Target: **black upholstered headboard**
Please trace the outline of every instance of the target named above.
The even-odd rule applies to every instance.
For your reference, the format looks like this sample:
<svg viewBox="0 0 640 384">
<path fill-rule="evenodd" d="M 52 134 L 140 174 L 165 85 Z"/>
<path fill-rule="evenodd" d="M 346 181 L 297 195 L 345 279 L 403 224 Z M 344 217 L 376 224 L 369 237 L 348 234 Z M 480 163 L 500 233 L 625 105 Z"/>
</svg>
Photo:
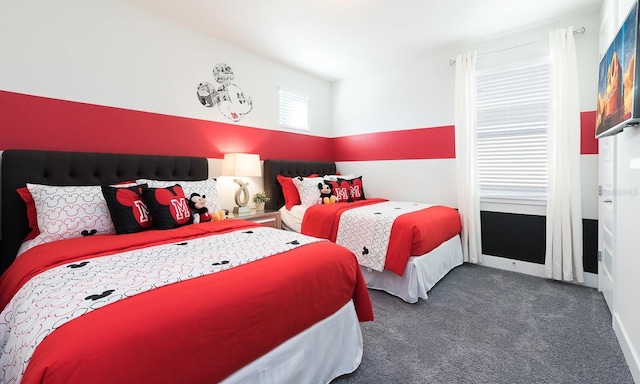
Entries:
<svg viewBox="0 0 640 384">
<path fill-rule="evenodd" d="M 265 191 L 271 200 L 265 204 L 265 208 L 277 210 L 281 208 L 285 204 L 282 189 L 277 180 L 277 175 L 287 176 L 285 177 L 306 176 L 313 174 L 323 175 L 332 174 L 336 174 L 336 164 L 332 162 L 296 161 L 288 160 L 272 160 L 266 159 L 263 164 L 264 168 L 264 187 Z"/>
<path fill-rule="evenodd" d="M 16 192 L 17 188 L 24 187 L 27 182 L 31 183 L 55 185 L 100 185 L 145 178 L 165 180 L 200 180 L 208 178 L 208 163 L 206 158 L 192 157 L 121 154 L 25 150 L 6 150 L 2 153 L 1 172 L 1 196 L 2 232 L 0 262 L 0 273 L 5 271 L 13 261 L 23 239 L 29 231 L 25 204 Z"/>
</svg>

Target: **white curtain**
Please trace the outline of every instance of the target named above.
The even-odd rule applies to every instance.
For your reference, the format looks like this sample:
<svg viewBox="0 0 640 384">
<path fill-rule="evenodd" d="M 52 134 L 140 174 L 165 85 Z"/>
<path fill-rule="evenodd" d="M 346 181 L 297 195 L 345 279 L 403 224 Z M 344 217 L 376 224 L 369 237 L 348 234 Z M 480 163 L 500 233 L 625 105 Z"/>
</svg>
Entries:
<svg viewBox="0 0 640 384">
<path fill-rule="evenodd" d="M 476 97 L 476 52 L 456 56 L 455 90 L 455 136 L 456 152 L 458 208 L 461 219 L 462 227 L 461 235 L 464 261 L 474 263 L 480 263 L 482 254 L 479 191 L 476 158 L 476 128 L 477 124 Z"/>
<path fill-rule="evenodd" d="M 548 129 L 548 195 L 546 221 L 545 277 L 558 280 L 583 282 L 583 248 L 580 161 L 580 119 L 577 63 L 573 27 L 550 31 L 551 86 L 551 104 Z"/>
</svg>

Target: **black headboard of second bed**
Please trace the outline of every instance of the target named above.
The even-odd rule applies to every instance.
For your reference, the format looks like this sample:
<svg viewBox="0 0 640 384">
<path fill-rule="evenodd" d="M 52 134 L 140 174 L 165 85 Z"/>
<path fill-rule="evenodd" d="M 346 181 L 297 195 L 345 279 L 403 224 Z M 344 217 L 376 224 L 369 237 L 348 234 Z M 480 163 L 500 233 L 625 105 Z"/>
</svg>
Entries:
<svg viewBox="0 0 640 384">
<path fill-rule="evenodd" d="M 164 180 L 200 180 L 208 178 L 208 163 L 205 157 L 166 156 L 100 153 L 27 150 L 5 150 L 2 154 L 1 188 L 2 228 L 0 263 L 0 273 L 4 272 L 13 261 L 23 239 L 29 230 L 25 204 L 15 190 L 24 186 L 28 183 L 55 185 L 102 185 L 144 178 Z"/>
</svg>

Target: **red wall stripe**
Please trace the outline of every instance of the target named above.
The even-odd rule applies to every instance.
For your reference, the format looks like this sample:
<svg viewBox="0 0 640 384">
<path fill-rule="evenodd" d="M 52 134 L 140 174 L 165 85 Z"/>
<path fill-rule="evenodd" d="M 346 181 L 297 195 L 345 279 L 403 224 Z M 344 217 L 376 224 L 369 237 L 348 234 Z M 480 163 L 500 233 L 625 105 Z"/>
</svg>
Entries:
<svg viewBox="0 0 640 384">
<path fill-rule="evenodd" d="M 596 111 L 591 111 L 587 112 L 581 112 L 581 154 L 598 154 L 598 142 L 595 137 L 596 123 Z"/>
<path fill-rule="evenodd" d="M 455 135 L 454 126 L 442 126 L 444 127 L 425 128 L 364 134 L 334 138 L 333 147 L 335 161 L 362 161 L 387 160 L 455 158 Z"/>
<path fill-rule="evenodd" d="M 443 127 L 381 132 L 335 138 L 333 146 L 335 161 L 364 161 L 385 160 L 434 159 L 455 158 L 455 126 L 445 126 Z M 594 136 L 595 128 L 595 111 L 581 112 L 581 154 L 598 154 L 598 143 Z"/>
<path fill-rule="evenodd" d="M 202 156 L 212 158 L 222 158 L 224 153 L 233 152 L 259 153 L 262 159 L 294 159 L 310 161 L 360 161 L 455 158 L 455 126 L 447 126 L 363 134 L 333 138 L 329 138 L 181 117 L 48 98 L 4 91 L 0 91 L 0 104 L 2 108 L 0 115 L 0 149 L 32 149 Z M 598 144 L 594 136 L 595 126 L 595 111 L 581 112 L 581 154 L 598 154 Z"/>
<path fill-rule="evenodd" d="M 231 152 L 259 153 L 261 158 L 284 159 L 297 159 L 311 161 L 332 161 L 332 140 L 328 138 L 214 122 L 210 121 L 131 110 L 0 91 L 0 104 L 2 108 L 0 115 L 0 149 L 30 149 L 177 155 L 222 158 L 224 153 Z"/>
</svg>

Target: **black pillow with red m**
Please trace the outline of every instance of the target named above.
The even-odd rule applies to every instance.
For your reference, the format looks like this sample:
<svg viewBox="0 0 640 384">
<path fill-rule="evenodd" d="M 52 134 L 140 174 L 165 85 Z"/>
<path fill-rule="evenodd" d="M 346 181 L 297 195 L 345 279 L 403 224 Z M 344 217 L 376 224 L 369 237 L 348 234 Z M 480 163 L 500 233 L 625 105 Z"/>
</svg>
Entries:
<svg viewBox="0 0 640 384">
<path fill-rule="evenodd" d="M 153 221 L 150 215 L 147 205 L 142 196 L 142 191 L 146 184 L 126 187 L 102 186 L 102 192 L 105 199 L 117 234 L 123 234 L 140 232 L 149 229 L 153 227 Z"/>
<path fill-rule="evenodd" d="M 154 188 L 144 187 L 142 190 L 142 196 L 147 205 L 154 224 L 154 228 L 159 229 L 172 229 L 187 224 L 191 223 L 192 218 L 190 208 L 182 188 L 178 183 L 176 185 L 164 188 Z"/>
</svg>

